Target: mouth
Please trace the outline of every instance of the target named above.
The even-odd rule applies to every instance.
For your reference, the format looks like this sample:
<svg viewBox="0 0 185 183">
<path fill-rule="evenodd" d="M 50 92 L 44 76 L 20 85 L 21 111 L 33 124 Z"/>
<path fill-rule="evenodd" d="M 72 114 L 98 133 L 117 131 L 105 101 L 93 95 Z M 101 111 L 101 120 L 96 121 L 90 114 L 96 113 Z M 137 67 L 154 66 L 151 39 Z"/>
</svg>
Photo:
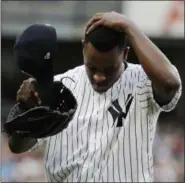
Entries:
<svg viewBox="0 0 185 183">
<path fill-rule="evenodd" d="M 99 92 L 104 92 L 108 89 L 107 84 L 103 84 L 93 83 L 92 81 L 92 85 L 94 89 L 95 90 Z"/>
</svg>

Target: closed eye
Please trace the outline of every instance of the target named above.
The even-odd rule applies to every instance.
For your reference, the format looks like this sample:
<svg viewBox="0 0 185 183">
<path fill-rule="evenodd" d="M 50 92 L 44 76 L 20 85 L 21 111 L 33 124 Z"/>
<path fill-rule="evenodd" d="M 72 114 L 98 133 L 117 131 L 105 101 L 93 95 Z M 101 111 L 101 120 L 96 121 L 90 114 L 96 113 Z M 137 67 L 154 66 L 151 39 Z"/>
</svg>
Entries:
<svg viewBox="0 0 185 183">
<path fill-rule="evenodd" d="M 93 66 L 86 63 L 86 66 L 91 70 L 97 71 L 96 70 L 98 69 L 94 67 Z"/>
</svg>

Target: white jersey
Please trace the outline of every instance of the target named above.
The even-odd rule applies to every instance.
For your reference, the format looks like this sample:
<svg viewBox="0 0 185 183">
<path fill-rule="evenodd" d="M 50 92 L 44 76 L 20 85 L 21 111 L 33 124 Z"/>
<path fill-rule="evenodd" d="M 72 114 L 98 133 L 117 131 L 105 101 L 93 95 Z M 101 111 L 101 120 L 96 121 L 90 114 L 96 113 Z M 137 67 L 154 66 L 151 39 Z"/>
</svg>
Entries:
<svg viewBox="0 0 185 183">
<path fill-rule="evenodd" d="M 65 76 L 71 77 L 74 82 L 68 78 L 63 79 L 63 83 L 72 91 L 78 102 L 78 107 L 74 117 L 66 129 L 54 136 L 39 140 L 37 145 L 33 149 L 46 142 L 45 163 L 46 177 L 49 182 L 138 182 L 149 182 L 153 181 L 153 165 L 152 146 L 158 117 L 161 111 L 169 111 L 174 108 L 181 94 L 181 88 L 176 94 L 169 104 L 161 107 L 155 102 L 152 91 L 151 82 L 146 75 L 143 69 L 140 65 L 128 63 L 128 66 L 121 76 L 107 92 L 100 94 L 94 91 L 87 76 L 86 71 L 84 66 L 77 67 L 63 74 L 55 76 L 55 80 L 60 81 Z"/>
</svg>

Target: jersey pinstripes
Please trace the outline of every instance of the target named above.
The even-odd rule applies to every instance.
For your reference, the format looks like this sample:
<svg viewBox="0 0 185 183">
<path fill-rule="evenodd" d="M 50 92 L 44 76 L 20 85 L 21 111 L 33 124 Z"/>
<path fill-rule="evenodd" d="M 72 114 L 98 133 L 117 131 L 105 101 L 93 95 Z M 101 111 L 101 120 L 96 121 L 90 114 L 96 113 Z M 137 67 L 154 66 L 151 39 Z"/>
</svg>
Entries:
<svg viewBox="0 0 185 183">
<path fill-rule="evenodd" d="M 95 116 L 96 114 L 95 124 L 94 128 L 90 128 L 89 135 L 91 134 L 91 131 L 94 131 L 94 135 L 92 136 L 95 136 L 91 138 L 95 139 L 96 137 L 96 131 L 98 120 L 98 109 L 96 113 Z M 86 179 L 85 182 L 87 182 L 89 177 L 93 174 L 93 171 L 91 167 L 91 170 L 87 171 Z M 94 149 L 94 152 L 92 153 L 90 153 L 89 157 L 88 155 L 86 160 L 90 159 L 90 162 L 92 162 L 92 158 L 93 158 L 96 151 Z M 96 143 L 90 143 L 90 147 L 91 146 L 95 147 L 93 148 L 96 149 Z M 93 103 L 95 104 L 93 105 L 94 107 L 96 103 L 96 99 L 94 99 Z M 92 124 L 92 120 L 91 123 L 92 127 L 93 125 Z M 97 108 L 100 106 L 96 106 Z M 96 111 L 92 112 L 95 113 L 95 112 Z M 89 168 L 89 163 L 88 166 Z M 95 107 L 94 109 L 96 109 Z"/>
<path fill-rule="evenodd" d="M 101 145 L 100 152 L 100 159 L 102 159 L 103 155 L 102 148 L 103 150 L 103 124 L 102 126 L 101 135 L 101 139 L 100 140 L 101 144 L 99 145 Z M 102 166 L 101 168 L 101 162 L 99 161 L 98 165 L 98 169 L 100 169 L 99 173 L 100 171 L 99 176 L 99 180 L 102 180 L 100 178 L 101 174 L 101 170 Z M 106 99 L 105 98 L 103 108 L 105 108 Z M 104 121 L 105 117 L 105 115 L 103 112 L 103 116 L 102 120 Z M 95 179 L 95 181 L 96 181 L 96 180 Z"/>
<path fill-rule="evenodd" d="M 124 72 L 117 82 L 105 93 L 100 95 L 94 91 L 87 77 L 84 66 L 80 66 L 61 75 L 56 76 L 55 79 L 58 80 L 65 76 L 73 78 L 74 82 L 67 78 L 63 79 L 64 84 L 70 89 L 76 98 L 78 103 L 78 107 L 74 117 L 67 128 L 63 132 L 44 140 L 47 142 L 45 158 L 46 177 L 49 182 L 137 182 L 150 182 L 153 178 L 153 168 L 152 147 L 157 119 L 161 111 L 170 111 L 176 104 L 181 94 L 180 89 L 176 94 L 170 104 L 162 108 L 158 106 L 153 97 L 151 82 L 140 65 L 128 64 L 128 68 Z M 126 113 L 128 106 L 126 103 L 130 94 L 133 99 L 126 117 L 122 118 L 122 127 L 116 127 L 118 122 L 118 117 Z M 116 101 L 119 106 L 114 105 L 113 101 Z M 111 107 L 114 114 L 109 111 Z M 123 111 L 118 111 L 118 108 Z"/>
<path fill-rule="evenodd" d="M 98 116 L 100 116 L 99 111 L 97 111 L 97 119 L 95 129 L 95 142 L 97 138 L 97 132 L 98 124 L 101 125 L 101 123 L 99 121 Z M 91 178 L 93 179 L 93 175 L 94 177 L 93 173 L 96 166 L 95 161 L 97 159 L 94 158 L 92 172 Z M 97 101 L 98 105 L 97 103 L 98 107 L 100 107 L 100 97 L 98 97 L 98 103 Z M 94 156 L 96 151 L 94 151 L 94 155 L 93 153 L 92 159 L 93 157 Z M 98 148 L 96 146 L 96 142 L 95 145 L 95 149 Z"/>
<path fill-rule="evenodd" d="M 134 121 L 135 125 L 134 123 L 135 129 L 135 142 L 136 156 L 136 163 L 135 161 L 137 168 L 137 180 L 139 180 L 139 163 L 138 156 L 139 150 L 138 149 L 137 134 L 137 124 L 136 117 L 137 119 L 136 115 L 137 113 L 136 109 L 137 111 L 136 102 L 135 104 L 134 111 L 135 109 L 134 114 Z"/>
<path fill-rule="evenodd" d="M 92 109 L 90 110 L 89 123 L 87 127 L 87 131 L 86 129 L 87 134 L 86 138 L 87 140 L 86 149 L 86 153 L 84 155 L 82 166 L 81 165 L 80 172 L 78 177 L 78 181 L 76 182 L 81 182 L 82 181 L 81 178 L 83 177 L 81 177 L 83 166 L 84 168 L 84 162 L 85 164 L 87 157 L 88 159 L 88 155 L 89 151 L 88 152 L 89 146 L 91 144 L 88 143 L 89 139 L 89 135 L 90 135 L 89 131 L 91 128 L 91 120 L 94 108 L 94 102 L 93 101 L 89 103 L 92 104 Z M 91 100 L 93 100 L 94 96 L 94 90 L 92 96 Z"/>
<path fill-rule="evenodd" d="M 72 141 L 71 144 L 72 142 L 72 155 L 73 153 L 72 158 L 73 162 L 75 162 L 75 155 L 73 154 L 74 150 L 74 146 L 77 142 Z M 72 135 L 73 139 L 78 140 L 74 137 L 76 136 L 76 132 L 74 127 L 72 124 Z M 78 84 L 76 83 L 80 82 L 80 81 L 82 77 L 82 73 L 79 80 L 79 81 L 75 83 L 75 86 L 73 90 L 74 92 L 76 89 Z M 72 172 L 72 182 L 74 178 L 74 172 Z M 80 94 L 80 93 L 78 90 L 78 93 L 77 98 Z M 78 167 L 78 163 L 76 163 L 76 167 Z"/>
<path fill-rule="evenodd" d="M 119 134 L 120 132 L 117 133 L 116 141 L 118 141 L 118 148 L 117 152 L 118 152 L 117 160 L 118 160 L 116 164 L 116 158 L 114 162 L 114 154 L 112 153 L 114 165 L 113 163 L 113 171 L 116 167 L 117 169 L 117 171 L 115 171 L 115 175 L 116 173 L 115 177 L 118 177 L 116 178 L 118 179 L 114 178 L 115 183 L 116 182 L 121 182 L 120 172 L 121 174 L 120 170 L 121 172 L 121 170 L 119 166 L 119 161 L 120 163 L 119 158 L 120 160 L 119 149 L 120 149 L 119 146 L 120 141 L 119 140 Z M 120 82 L 118 90 L 120 91 L 118 91 L 120 95 L 121 89 L 121 85 L 122 79 L 121 77 Z M 120 128 L 119 131 L 121 130 Z M 112 174 L 114 175 L 114 173 Z"/>
<path fill-rule="evenodd" d="M 77 129 L 76 133 L 79 134 L 79 116 L 83 109 L 82 106 L 84 98 L 85 93 L 84 91 L 82 94 L 81 92 L 82 97 L 81 102 L 79 105 L 79 110 L 77 118 L 76 116 L 77 120 L 77 124 L 76 131 Z M 79 149 L 79 155 L 81 150 L 81 149 L 78 148 L 79 147 L 79 143 L 80 139 L 78 138 L 81 136 L 77 135 L 77 145 L 77 149 Z M 76 176 L 78 177 L 79 172 L 80 168 L 79 165 L 76 173 L 78 174 Z M 86 82 L 85 83 L 83 87 L 84 87 L 84 90 L 83 91 L 85 90 Z M 80 95 L 80 91 L 79 94 Z"/>
<path fill-rule="evenodd" d="M 74 160 L 73 150 L 71 151 L 71 155 L 72 155 L 73 159 Z M 78 133 L 78 122 L 77 122 L 77 128 L 76 129 L 77 129 L 77 131 L 76 132 Z M 72 134 L 73 139 L 75 137 L 75 134 Z M 78 91 L 78 96 L 77 97 L 79 97 L 80 94 L 80 92 Z M 78 164 L 76 164 L 76 167 L 78 167 L 79 170 L 79 167 Z M 78 146 L 78 138 L 77 138 L 77 144 L 76 144 Z M 72 173 L 72 175 L 75 173 L 73 171 L 71 172 Z M 71 181 L 73 181 L 73 176 Z M 82 73 L 80 79 L 81 79 L 82 76 Z M 72 126 L 72 129 L 75 128 Z M 66 156 L 66 160 L 68 157 Z M 77 84 L 74 89 L 76 88 Z M 85 85 L 84 85 L 84 88 L 85 88 Z M 77 118 L 77 121 L 78 121 L 78 118 Z M 84 100 L 82 99 L 82 101 Z M 68 133 L 66 132 L 66 134 Z M 73 144 L 73 142 L 71 142 Z M 80 82 L 80 81 L 79 81 Z M 80 89 L 80 88 L 79 89 Z M 82 105 L 82 104 L 81 104 Z M 80 112 L 79 112 L 80 113 Z M 77 136 L 78 137 L 78 136 Z M 67 148 L 68 149 L 68 148 Z M 69 181 L 70 182 L 70 181 Z"/>
</svg>

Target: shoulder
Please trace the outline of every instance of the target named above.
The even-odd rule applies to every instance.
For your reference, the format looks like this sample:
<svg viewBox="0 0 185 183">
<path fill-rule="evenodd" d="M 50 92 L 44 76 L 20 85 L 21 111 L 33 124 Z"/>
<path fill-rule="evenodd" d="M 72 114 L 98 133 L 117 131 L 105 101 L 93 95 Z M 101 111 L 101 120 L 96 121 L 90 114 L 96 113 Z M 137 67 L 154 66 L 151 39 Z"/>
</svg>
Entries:
<svg viewBox="0 0 185 183">
<path fill-rule="evenodd" d="M 143 69 L 141 65 L 142 64 L 139 64 L 127 63 L 127 69 L 133 71 L 138 72 L 142 70 L 143 70 Z"/>
<path fill-rule="evenodd" d="M 145 74 L 144 70 L 140 64 L 137 64 L 129 63 L 127 61 L 126 66 L 127 66 L 125 71 L 123 72 L 122 77 L 124 77 L 127 79 L 123 81 L 128 82 L 129 79 L 129 82 L 133 81 L 137 83 L 138 82 L 143 78 Z"/>
<path fill-rule="evenodd" d="M 64 73 L 55 75 L 54 77 L 54 81 L 61 81 L 61 79 L 65 77 L 69 77 L 73 79 L 75 79 L 79 78 L 79 77 L 85 70 L 85 69 L 84 65 L 79 65 L 81 66 L 78 66 L 69 70 Z"/>
</svg>

